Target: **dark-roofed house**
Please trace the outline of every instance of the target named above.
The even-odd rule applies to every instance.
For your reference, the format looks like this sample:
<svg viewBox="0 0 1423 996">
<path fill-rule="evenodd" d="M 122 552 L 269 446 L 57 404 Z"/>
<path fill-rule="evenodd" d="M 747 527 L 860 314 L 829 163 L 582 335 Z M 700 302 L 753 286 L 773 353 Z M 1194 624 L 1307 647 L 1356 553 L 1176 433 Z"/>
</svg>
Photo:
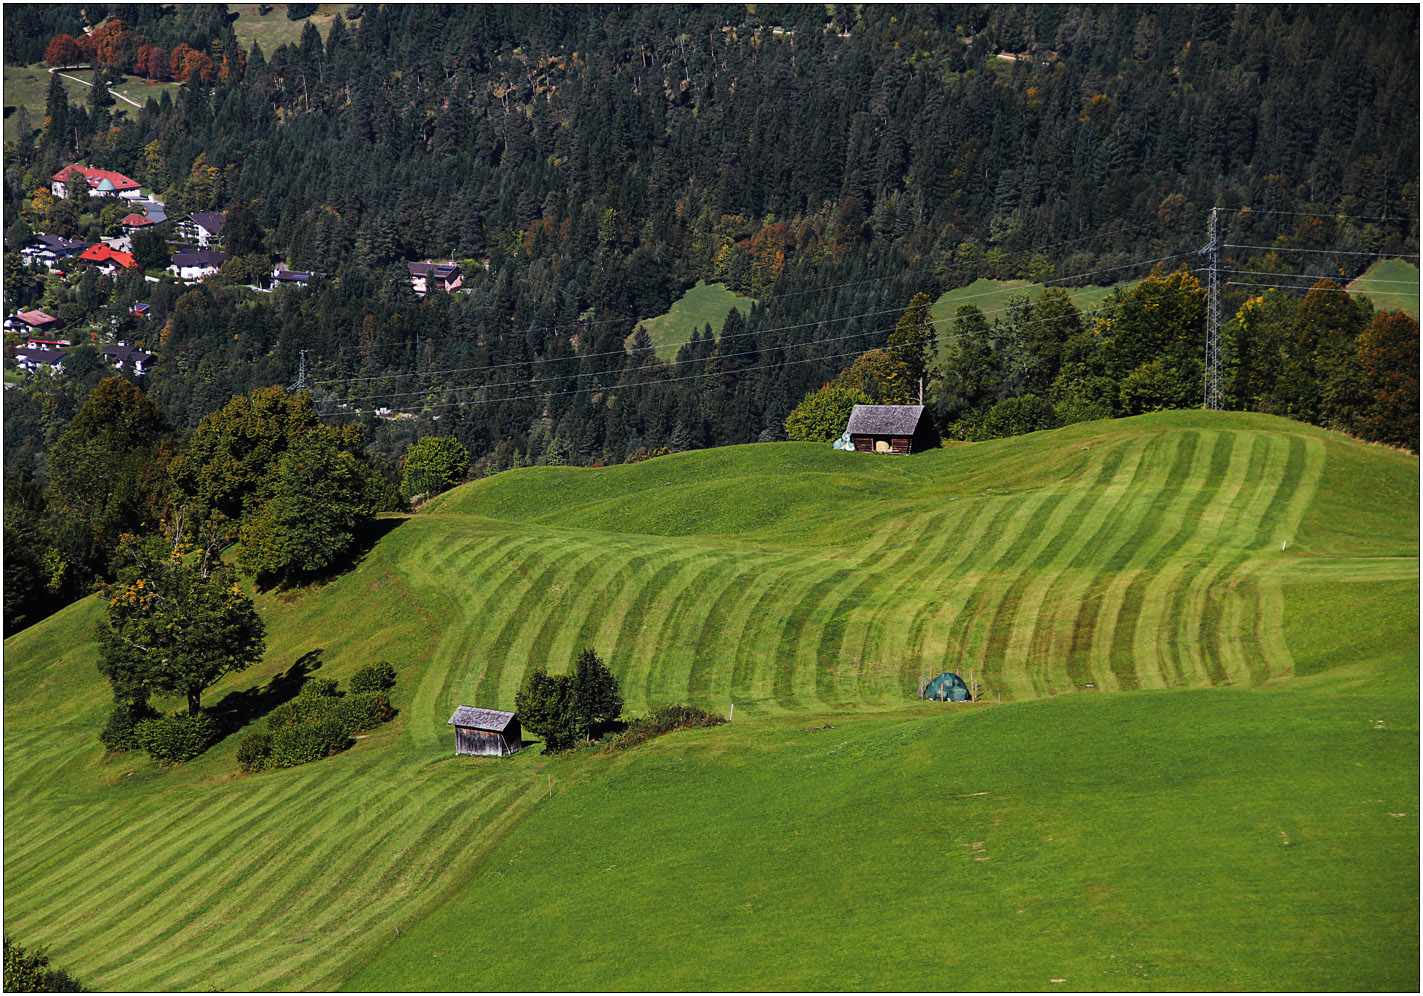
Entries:
<svg viewBox="0 0 1423 996">
<path fill-rule="evenodd" d="M 225 222 L 225 214 L 218 212 L 193 212 L 176 225 L 175 232 L 178 238 L 197 242 L 202 248 L 208 248 L 215 243 Z"/>
<path fill-rule="evenodd" d="M 52 270 L 56 261 L 87 249 L 91 244 L 82 240 L 72 240 L 49 234 L 42 234 L 36 236 L 20 250 L 28 265 L 38 262 Z"/>
<path fill-rule="evenodd" d="M 936 447 L 939 443 L 938 436 L 923 405 L 855 405 L 846 428 L 850 443 L 856 451 L 897 454 L 909 454 Z"/>
<path fill-rule="evenodd" d="M 433 263 L 428 262 L 408 263 L 412 288 L 417 295 L 422 295 L 431 290 L 439 290 L 449 292 L 458 289 L 462 286 L 462 276 L 460 266 L 452 262 L 446 263 Z"/>
<path fill-rule="evenodd" d="M 142 376 L 146 374 L 150 365 L 154 359 L 154 355 L 119 342 L 115 344 L 103 346 L 100 351 L 111 365 L 120 370 L 130 370 L 136 375 Z"/>
<path fill-rule="evenodd" d="M 64 353 L 62 349 L 26 348 L 16 349 L 14 355 L 18 366 L 23 370 L 29 373 L 40 371 L 45 371 L 53 375 L 63 372 L 63 363 Z"/>
<path fill-rule="evenodd" d="M 221 266 L 229 258 L 227 253 L 208 250 L 181 251 L 172 255 L 168 269 L 182 279 L 188 280 L 195 279 L 218 272 Z"/>
<path fill-rule="evenodd" d="M 455 726 L 457 755 L 477 755 L 502 756 L 514 753 L 522 749 L 521 728 L 515 713 L 460 705 L 446 725 Z"/>
</svg>

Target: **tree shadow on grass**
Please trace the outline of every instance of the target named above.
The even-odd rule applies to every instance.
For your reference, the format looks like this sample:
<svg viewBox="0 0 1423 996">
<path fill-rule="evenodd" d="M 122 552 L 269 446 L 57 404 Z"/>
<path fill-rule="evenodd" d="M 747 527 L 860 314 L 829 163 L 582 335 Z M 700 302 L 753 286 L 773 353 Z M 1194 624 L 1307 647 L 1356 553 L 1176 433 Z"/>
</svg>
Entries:
<svg viewBox="0 0 1423 996">
<path fill-rule="evenodd" d="M 310 674 L 321 667 L 324 649 L 319 648 L 302 655 L 287 670 L 272 677 L 265 685 L 228 693 L 215 705 L 204 711 L 218 724 L 221 738 L 225 738 L 284 703 L 296 697 Z"/>
</svg>

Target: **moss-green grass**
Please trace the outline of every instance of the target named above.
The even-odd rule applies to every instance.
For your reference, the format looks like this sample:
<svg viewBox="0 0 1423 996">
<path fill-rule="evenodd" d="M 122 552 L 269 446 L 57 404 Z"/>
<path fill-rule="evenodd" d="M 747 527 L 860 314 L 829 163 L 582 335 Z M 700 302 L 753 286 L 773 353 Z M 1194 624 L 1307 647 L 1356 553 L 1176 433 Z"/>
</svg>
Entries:
<svg viewBox="0 0 1423 996">
<path fill-rule="evenodd" d="M 754 301 L 736 294 L 721 284 L 709 284 L 700 280 L 677 300 L 666 314 L 637 323 L 647 330 L 655 348 L 664 356 L 673 352 L 709 324 L 716 335 L 720 335 L 729 311 L 734 308 L 746 315 Z"/>
<path fill-rule="evenodd" d="M 1370 298 L 1376 311 L 1389 311 L 1402 310 L 1417 320 L 1420 315 L 1420 271 L 1418 265 L 1402 259 L 1380 260 L 1371 266 L 1363 276 L 1349 285 L 1350 290 Z"/>
<path fill-rule="evenodd" d="M 49 82 L 48 68 L 43 65 L 20 67 L 6 65 L 3 70 L 4 102 L 7 107 L 26 107 L 33 128 L 37 130 L 43 127 Z M 133 76 L 125 76 L 122 81 L 111 88 L 142 105 L 150 98 L 161 99 L 162 90 L 176 90 L 180 85 L 158 83 Z M 61 77 L 70 103 L 87 107 L 90 87 L 68 77 L 90 78 L 88 70 L 78 70 Z M 10 113 L 4 119 L 4 141 L 12 141 L 18 137 L 15 131 L 15 113 Z M 122 100 L 116 100 L 110 110 L 126 116 L 139 109 Z"/>
<path fill-rule="evenodd" d="M 238 777 L 234 735 L 192 764 L 164 772 L 140 757 L 103 758 L 94 739 L 108 703 L 90 635 L 102 607 L 88 599 L 5 642 L 5 927 L 98 986 L 117 989 L 425 987 L 435 953 L 472 967 L 461 986 L 505 988 L 897 988 L 1050 985 L 1044 970 L 1087 988 L 1409 987 L 1417 972 L 1417 458 L 1264 415 L 1167 413 L 895 458 L 842 453 L 810 443 L 731 447 L 604 469 L 530 468 L 468 485 L 397 521 L 356 567 L 321 589 L 258 602 L 269 629 L 267 660 L 207 693 L 216 705 L 321 650 L 319 675 L 341 678 L 380 657 L 400 664 L 396 721 L 337 758 L 290 771 Z M 564 668 L 584 645 L 596 646 L 621 679 L 630 714 L 675 699 L 735 713 L 736 723 L 613 758 L 454 760 L 446 720 L 457 704 L 508 708 L 530 663 Z M 918 678 L 946 668 L 974 672 L 992 706 L 949 710 L 912 703 Z M 468 912 L 480 894 L 498 898 L 498 927 Z M 557 870 L 538 870 L 558 840 L 569 847 Z M 1101 975 L 1129 956 L 1145 975 Z M 571 963 L 589 939 L 608 956 Z M 958 970 L 933 975 L 947 944 Z M 684 954 L 691 937 L 708 949 L 702 964 Z M 963 856 L 978 841 L 989 860 Z"/>
<path fill-rule="evenodd" d="M 307 18 L 293 21 L 287 18 L 286 4 L 269 4 L 267 13 L 261 14 L 257 3 L 228 3 L 229 12 L 238 15 L 233 24 L 234 34 L 244 49 L 249 49 L 255 40 L 269 57 L 282 44 L 297 44 L 307 20 L 320 30 L 323 40 L 337 11 L 350 20 L 350 9 L 355 4 L 345 3 L 321 4 L 316 13 Z"/>
</svg>

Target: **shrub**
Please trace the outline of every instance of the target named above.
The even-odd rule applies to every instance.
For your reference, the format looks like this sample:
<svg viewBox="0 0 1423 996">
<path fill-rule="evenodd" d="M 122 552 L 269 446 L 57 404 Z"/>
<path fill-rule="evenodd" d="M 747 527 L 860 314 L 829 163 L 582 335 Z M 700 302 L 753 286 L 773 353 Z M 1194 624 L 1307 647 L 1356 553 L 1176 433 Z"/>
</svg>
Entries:
<svg viewBox="0 0 1423 996">
<path fill-rule="evenodd" d="M 139 702 L 120 702 L 115 705 L 99 735 L 100 741 L 109 753 L 137 749 L 142 746 L 137 737 L 136 728 L 139 723 L 158 717 L 158 713 L 149 706 L 146 701 Z"/>
<path fill-rule="evenodd" d="M 396 682 L 394 666 L 387 662 L 383 661 L 363 667 L 350 679 L 350 690 L 355 693 L 378 692 L 385 692 L 393 688 Z"/>
<path fill-rule="evenodd" d="M 337 717 L 280 728 L 272 734 L 269 767 L 276 769 L 287 768 L 318 760 L 344 749 L 349 745 L 349 739 L 343 721 Z"/>
<path fill-rule="evenodd" d="M 185 762 L 201 754 L 218 739 L 219 731 L 216 723 L 204 713 L 194 714 L 179 713 L 168 716 L 143 721 L 136 724 L 135 735 L 138 743 L 154 759 L 165 765 Z"/>
<path fill-rule="evenodd" d="M 337 718 L 342 701 L 334 696 L 322 695 L 299 695 L 298 697 L 275 708 L 268 716 L 268 727 L 273 730 L 283 729 L 311 722 L 319 722 Z"/>
<path fill-rule="evenodd" d="M 392 719 L 394 715 L 389 699 L 383 692 L 362 692 L 348 696 L 340 701 L 336 717 L 341 721 L 346 732 L 351 734 L 372 729 Z"/>
<path fill-rule="evenodd" d="M 308 678 L 301 687 L 299 697 L 309 698 L 318 697 L 334 697 L 339 695 L 339 683 L 337 679 L 319 678 Z"/>
<path fill-rule="evenodd" d="M 1024 434 L 1031 432 L 1058 427 L 1058 416 L 1050 403 L 1035 395 L 1029 394 L 1018 397 L 1009 398 L 999 402 L 988 412 L 983 424 L 984 438 L 1000 438 Z"/>
<path fill-rule="evenodd" d="M 3 939 L 3 989 L 7 992 L 86 992 L 90 991 L 65 970 L 50 966 L 48 957 L 43 950 L 33 950 L 27 951 L 7 934 Z"/>
<path fill-rule="evenodd" d="M 844 432 L 854 406 L 858 404 L 873 404 L 872 399 L 861 390 L 836 387 L 828 387 L 808 394 L 787 417 L 784 425 L 788 438 L 794 441 L 807 441 L 826 442 L 836 439 Z"/>
<path fill-rule="evenodd" d="M 682 729 L 714 727 L 726 723 L 726 718 L 698 707 L 675 703 L 656 708 L 647 716 L 635 721 L 608 741 L 603 750 L 610 751 L 626 749 L 661 735 Z"/>
<path fill-rule="evenodd" d="M 237 760 L 242 772 L 254 772 L 263 770 L 267 767 L 271 752 L 272 737 L 268 734 L 258 733 L 247 736 L 240 744 L 237 751 Z"/>
</svg>

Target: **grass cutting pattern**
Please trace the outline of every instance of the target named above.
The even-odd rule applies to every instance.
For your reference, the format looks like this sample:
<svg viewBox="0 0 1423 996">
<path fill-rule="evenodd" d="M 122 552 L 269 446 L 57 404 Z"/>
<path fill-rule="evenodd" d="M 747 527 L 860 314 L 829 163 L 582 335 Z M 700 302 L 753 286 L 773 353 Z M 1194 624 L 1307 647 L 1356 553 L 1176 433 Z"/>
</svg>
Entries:
<svg viewBox="0 0 1423 996">
<path fill-rule="evenodd" d="M 1268 431 L 1195 429 L 1111 434 L 1056 454 L 1060 475 L 1032 486 L 964 491 L 948 474 L 962 451 L 928 455 L 939 463 L 889 503 L 874 502 L 831 531 L 838 542 L 809 542 L 795 523 L 822 509 L 794 509 L 772 529 L 740 537 L 634 535 L 635 516 L 622 532 L 467 517 L 451 508 L 412 525 L 410 559 L 426 564 L 429 582 L 457 593 L 465 624 L 450 626 L 439 652 L 472 662 L 481 698 L 508 705 L 526 666 L 542 661 L 561 668 L 584 642 L 605 651 L 634 710 L 674 699 L 776 714 L 814 707 L 899 704 L 914 692 L 919 674 L 974 670 L 988 693 L 1018 700 L 1071 691 L 1258 683 L 1291 672 L 1290 654 L 1276 634 L 1281 616 L 1269 610 L 1282 541 L 1292 538 L 1324 469 L 1324 445 L 1318 438 Z M 477 490 L 459 508 L 480 508 Z M 571 518 L 602 513 L 569 508 Z"/>
<path fill-rule="evenodd" d="M 554 774 L 553 803 L 602 768 L 546 763 L 534 749 L 503 762 L 453 757 L 447 718 L 459 703 L 508 709 L 531 663 L 565 669 L 582 646 L 593 646 L 618 671 L 630 715 L 674 699 L 736 712 L 737 728 L 754 738 L 758 718 L 799 730 L 799 714 L 912 711 L 918 676 L 946 669 L 977 672 L 989 696 L 1018 701 L 1066 691 L 1265 684 L 1294 669 L 1284 627 L 1293 594 L 1389 583 L 1417 603 L 1417 461 L 1266 416 L 1169 413 L 891 459 L 840 453 L 805 444 L 770 444 L 691 453 L 607 469 L 529 468 L 456 489 L 387 533 L 357 567 L 318 590 L 258 602 L 269 632 L 267 660 L 209 690 L 210 705 L 252 691 L 304 659 L 337 680 L 380 658 L 399 663 L 395 720 L 339 756 L 293 770 L 238 776 L 235 745 L 263 716 L 192 763 L 163 771 L 141 756 L 104 757 L 95 738 L 111 699 L 94 665 L 98 600 L 88 599 L 5 641 L 5 926 L 98 986 L 115 989 L 319 989 L 337 986 L 426 913 L 473 881 L 504 874 L 492 861 L 508 831 L 542 806 Z"/>
</svg>

